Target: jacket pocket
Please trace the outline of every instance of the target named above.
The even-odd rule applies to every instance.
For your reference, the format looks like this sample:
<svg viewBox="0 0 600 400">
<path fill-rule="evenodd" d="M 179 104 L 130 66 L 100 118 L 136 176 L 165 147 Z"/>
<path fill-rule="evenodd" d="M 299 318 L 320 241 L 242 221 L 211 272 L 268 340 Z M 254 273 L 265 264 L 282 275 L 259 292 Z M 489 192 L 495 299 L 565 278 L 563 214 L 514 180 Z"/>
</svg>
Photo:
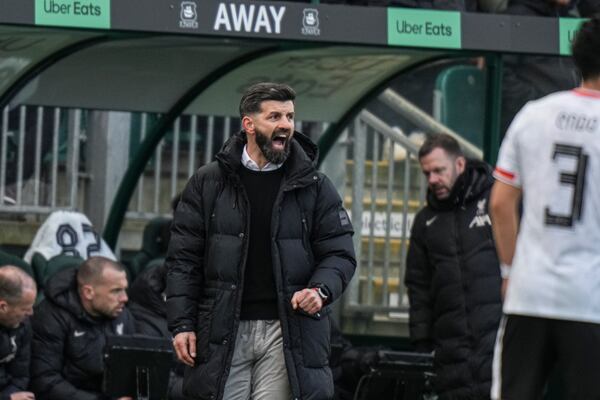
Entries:
<svg viewBox="0 0 600 400">
<path fill-rule="evenodd" d="M 302 343 L 301 343 L 304 365 L 305 367 L 314 368 L 323 367 L 329 365 L 331 325 L 329 313 L 329 309 L 325 308 L 317 315 L 313 316 L 309 316 L 298 314 Z"/>
<path fill-rule="evenodd" d="M 310 236 L 311 235 L 307 217 L 303 211 L 301 214 L 302 232 L 302 244 L 304 251 L 305 258 L 307 262 L 310 269 L 312 269 L 314 262 L 313 263 L 314 258 L 312 254 L 312 249 L 311 245 Z"/>
</svg>

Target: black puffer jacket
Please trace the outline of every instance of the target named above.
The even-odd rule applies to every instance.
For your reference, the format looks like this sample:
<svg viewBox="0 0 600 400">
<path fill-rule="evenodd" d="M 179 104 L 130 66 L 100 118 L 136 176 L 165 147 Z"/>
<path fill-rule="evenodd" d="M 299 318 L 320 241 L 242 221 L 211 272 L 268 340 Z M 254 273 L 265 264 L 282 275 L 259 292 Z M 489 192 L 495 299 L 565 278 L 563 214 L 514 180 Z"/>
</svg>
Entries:
<svg viewBox="0 0 600 400">
<path fill-rule="evenodd" d="M 88 315 L 82 307 L 77 290 L 76 269 L 67 269 L 56 274 L 48 282 L 45 288 L 45 299 L 37 306 L 32 320 L 33 332 L 31 372 L 31 383 L 37 399 L 58 400 L 72 399 L 83 400 L 95 400 L 104 398 L 101 393 L 103 370 L 103 351 L 108 335 L 134 334 L 134 322 L 127 308 L 115 319 L 95 319 Z"/>
<path fill-rule="evenodd" d="M 249 229 L 249 206 L 245 190 L 237 175 L 246 134 L 240 133 L 229 140 L 217 156 L 217 161 L 203 167 L 190 179 L 175 213 L 168 255 L 167 305 L 170 329 L 175 333 L 195 329 L 197 338 L 196 367 L 185 372 L 184 387 L 187 396 L 202 399 L 221 399 L 230 367 L 239 320 Z M 323 400 L 333 397 L 333 384 L 331 371 L 328 365 L 330 341 L 329 307 L 325 307 L 318 320 L 303 316 L 291 310 L 290 301 L 293 293 L 315 283 L 325 284 L 334 300 L 339 298 L 352 276 L 356 265 L 351 237 L 352 227 L 339 196 L 331 182 L 314 168 L 318 149 L 306 136 L 296 132 L 291 143 L 291 155 L 284 164 L 284 177 L 273 209 L 271 250 L 277 291 L 279 315 L 283 331 L 285 360 L 294 398 L 308 400 Z"/>
<path fill-rule="evenodd" d="M 417 349 L 423 351 L 435 350 L 436 387 L 441 399 L 490 399 L 491 367 L 495 338 L 501 314 L 499 261 L 496 254 L 488 211 L 489 195 L 493 180 L 490 167 L 486 164 L 478 161 L 468 161 L 465 173 L 458 178 L 449 198 L 441 202 L 428 192 L 428 206 L 418 213 L 413 224 L 405 277 L 410 303 L 410 336 Z"/>
<path fill-rule="evenodd" d="M 129 308 L 135 319 L 136 333 L 144 335 L 163 338 L 170 339 L 171 335 L 168 329 L 166 315 L 166 305 L 164 297 L 163 297 L 166 285 L 166 269 L 163 264 L 150 269 L 147 269 L 138 276 L 132 285 L 129 292 Z M 182 391 L 183 369 L 184 365 L 176 360 L 175 357 L 169 382 L 168 399 L 175 400 L 184 398 Z"/>
<path fill-rule="evenodd" d="M 129 291 L 129 302 L 128 307 L 135 319 L 136 333 L 150 336 L 170 338 L 171 336 L 167 326 L 166 311 L 166 303 L 163 296 L 166 286 L 166 268 L 162 265 L 151 269 L 147 269 L 139 275 L 133 283 Z"/>
<path fill-rule="evenodd" d="M 25 321 L 16 328 L 8 328 L 0 327 L 0 400 L 8 400 L 13 393 L 27 390 L 29 382 L 29 373 L 31 350 L 31 340 L 32 336 L 31 327 L 29 321 Z"/>
</svg>

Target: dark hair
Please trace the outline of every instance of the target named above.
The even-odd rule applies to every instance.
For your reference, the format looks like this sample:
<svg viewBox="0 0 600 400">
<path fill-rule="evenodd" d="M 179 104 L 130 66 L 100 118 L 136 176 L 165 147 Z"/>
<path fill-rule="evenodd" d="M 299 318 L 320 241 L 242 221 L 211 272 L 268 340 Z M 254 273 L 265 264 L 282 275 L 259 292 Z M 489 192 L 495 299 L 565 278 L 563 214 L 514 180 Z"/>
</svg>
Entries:
<svg viewBox="0 0 600 400">
<path fill-rule="evenodd" d="M 445 134 L 434 134 L 436 135 L 429 136 L 424 142 L 419 150 L 418 157 L 420 159 L 426 156 L 430 153 L 436 148 L 440 148 L 444 150 L 449 155 L 455 157 L 465 157 L 460 146 L 456 139 L 449 135 Z"/>
<path fill-rule="evenodd" d="M 245 91 L 241 99 L 239 107 L 240 117 L 242 118 L 247 115 L 260 112 L 262 102 L 271 100 L 278 101 L 294 101 L 296 96 L 295 92 L 289 85 L 267 82 L 261 82 L 248 87 Z"/>
<path fill-rule="evenodd" d="M 77 276 L 78 285 L 82 285 L 96 283 L 99 281 L 105 268 L 111 268 L 120 272 L 125 271 L 122 265 L 110 259 L 104 257 L 96 256 L 90 258 L 83 262 L 78 269 Z"/>
<path fill-rule="evenodd" d="M 581 73 L 583 79 L 586 80 L 596 78 L 600 76 L 600 15 L 598 14 L 582 24 L 572 43 L 572 53 L 575 64 Z"/>
</svg>

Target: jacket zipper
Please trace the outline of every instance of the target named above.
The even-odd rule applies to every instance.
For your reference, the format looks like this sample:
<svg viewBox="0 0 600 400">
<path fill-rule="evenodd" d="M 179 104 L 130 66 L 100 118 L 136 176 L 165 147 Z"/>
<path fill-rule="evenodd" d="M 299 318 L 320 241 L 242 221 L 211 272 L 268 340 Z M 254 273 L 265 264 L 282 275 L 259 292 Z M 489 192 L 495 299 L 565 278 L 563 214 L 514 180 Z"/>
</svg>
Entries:
<svg viewBox="0 0 600 400">
<path fill-rule="evenodd" d="M 241 301 L 243 297 L 243 283 L 249 244 L 248 232 L 250 231 L 250 211 L 249 202 L 244 187 L 239 182 L 234 185 L 235 191 L 235 195 L 234 210 L 238 205 L 238 198 L 240 191 L 242 195 L 242 200 L 246 206 L 246 224 L 243 232 L 239 233 L 243 235 L 242 240 L 244 241 L 243 246 L 243 255 L 241 263 L 237 289 L 235 292 L 235 302 L 236 306 L 234 324 L 231 337 L 229 339 L 229 346 L 227 354 L 228 365 L 231 366 L 235 344 L 239 327 L 241 308 Z M 218 393 L 216 395 L 217 398 L 222 395 L 226 381 L 225 377 L 226 371 L 221 374 L 221 380 L 218 385 L 219 389 Z"/>
<path fill-rule="evenodd" d="M 308 251 L 308 243 L 307 236 L 309 231 L 308 228 L 306 217 L 303 211 L 302 210 L 301 216 L 301 220 L 303 228 L 302 236 L 302 240 L 303 246 L 306 251 Z"/>
<path fill-rule="evenodd" d="M 465 291 L 463 270 L 465 266 L 464 257 L 463 244 L 459 233 L 461 216 L 459 215 L 464 212 L 467 215 L 466 211 L 467 209 L 464 201 L 459 205 L 454 213 L 455 215 L 455 234 L 457 247 L 458 270 L 460 277 L 461 289 L 464 303 L 465 323 L 467 330 L 467 340 L 472 341 L 472 329 L 469 321 L 468 312 L 467 297 Z M 473 378 L 473 372 L 469 368 L 469 373 Z M 470 343 L 471 346 L 474 343 Z"/>
<path fill-rule="evenodd" d="M 275 237 L 279 224 L 281 210 L 281 206 L 285 193 L 288 192 L 310 186 L 313 182 L 302 186 L 294 184 L 290 185 L 286 182 L 284 176 L 284 181 L 282 181 L 281 188 L 276 198 L 273 209 L 273 213 L 271 219 L 271 251 L 273 268 L 276 280 L 276 287 L 278 292 L 281 291 L 285 297 L 285 293 L 283 293 L 283 273 L 281 269 L 281 263 L 275 259 Z M 284 344 L 284 360 L 287 367 L 288 361 L 285 352 L 286 348 L 290 345 L 291 340 L 287 326 L 281 325 Z M 278 297 L 278 309 L 281 322 L 288 320 L 281 317 L 286 317 L 285 312 L 280 306 L 282 302 L 285 303 L 285 298 L 283 300 Z M 308 232 L 307 223 L 303 211 L 301 215 L 303 228 Z M 293 385 L 290 384 L 294 399 L 301 399 L 300 393 L 296 394 Z M 296 377 L 295 381 L 300 385 L 299 377 L 295 365 L 291 362 Z M 302 239 L 304 244 L 304 233 L 303 231 Z"/>
</svg>

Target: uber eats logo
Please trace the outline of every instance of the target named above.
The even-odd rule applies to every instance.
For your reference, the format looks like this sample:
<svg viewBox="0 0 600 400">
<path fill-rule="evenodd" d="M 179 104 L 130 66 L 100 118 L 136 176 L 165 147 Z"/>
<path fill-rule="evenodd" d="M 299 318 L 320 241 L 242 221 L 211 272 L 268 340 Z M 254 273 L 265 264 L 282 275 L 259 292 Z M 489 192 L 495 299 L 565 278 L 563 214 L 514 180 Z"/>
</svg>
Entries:
<svg viewBox="0 0 600 400">
<path fill-rule="evenodd" d="M 35 20 L 36 24 L 45 25 L 68 26 L 92 28 L 99 28 L 110 29 L 110 0 L 35 0 Z"/>
<path fill-rule="evenodd" d="M 459 12 L 443 11 L 429 11 L 409 9 L 400 9 L 388 8 L 388 44 L 395 45 L 423 47 L 446 48 L 461 48 L 461 17 Z"/>
</svg>

